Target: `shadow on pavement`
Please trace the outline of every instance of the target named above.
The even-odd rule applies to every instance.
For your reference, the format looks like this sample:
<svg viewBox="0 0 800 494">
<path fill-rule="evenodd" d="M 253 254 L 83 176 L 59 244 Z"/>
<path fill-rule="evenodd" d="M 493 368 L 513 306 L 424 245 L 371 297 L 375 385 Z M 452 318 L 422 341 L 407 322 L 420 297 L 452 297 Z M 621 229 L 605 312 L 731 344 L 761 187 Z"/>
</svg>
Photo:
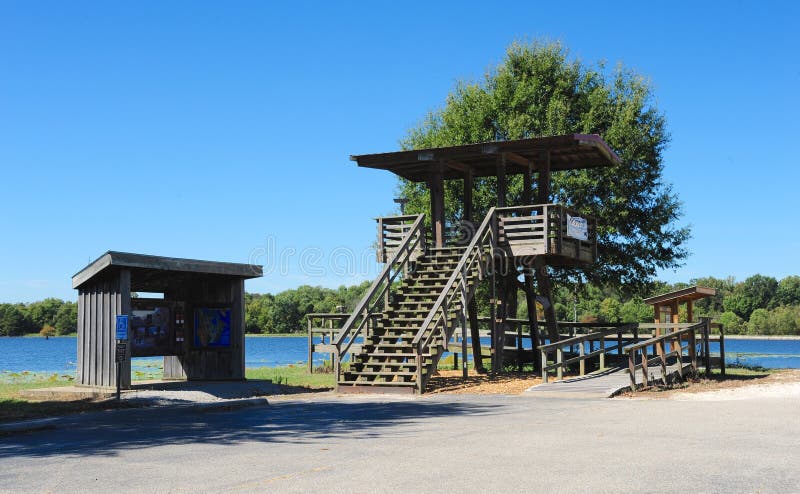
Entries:
<svg viewBox="0 0 800 494">
<path fill-rule="evenodd" d="M 365 439 L 385 434 L 387 428 L 400 425 L 411 426 L 390 431 L 395 435 L 420 434 L 414 425 L 423 425 L 428 418 L 495 413 L 499 412 L 502 406 L 459 402 L 440 402 L 423 400 L 383 402 L 337 401 L 309 402 L 291 401 L 279 402 L 262 407 L 231 411 L 217 409 L 212 411 L 193 408 L 160 408 L 126 410 L 71 417 L 57 429 L 5 437 L 0 442 L 0 458 L 25 457 L 114 455 L 117 451 L 170 445 L 216 444 L 222 445 L 256 441 L 282 443 L 311 443 L 335 437 L 347 437 L 351 439 Z"/>
</svg>

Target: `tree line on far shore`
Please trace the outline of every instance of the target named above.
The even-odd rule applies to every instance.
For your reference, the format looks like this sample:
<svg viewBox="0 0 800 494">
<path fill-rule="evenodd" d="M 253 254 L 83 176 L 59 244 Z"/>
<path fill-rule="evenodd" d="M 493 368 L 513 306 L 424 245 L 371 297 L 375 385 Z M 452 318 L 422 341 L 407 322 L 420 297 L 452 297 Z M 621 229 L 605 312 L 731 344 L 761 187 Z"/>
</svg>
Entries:
<svg viewBox="0 0 800 494">
<path fill-rule="evenodd" d="M 47 298 L 43 300 L 26 304 L 18 303 L 14 304 L 6 303 L 0 304 L 0 336 L 18 336 L 26 334 L 38 333 L 49 336 L 75 333 L 77 325 L 77 303 L 56 298 Z"/>
<path fill-rule="evenodd" d="M 779 335 L 800 335 L 800 276 L 788 276 L 782 279 L 757 274 L 737 282 L 733 277 L 721 278 L 708 277 L 694 279 L 687 283 L 668 284 L 655 281 L 646 292 L 627 297 L 613 287 L 599 287 L 590 284 L 572 288 L 561 286 L 554 291 L 554 303 L 558 320 L 569 321 L 621 323 L 626 322 L 653 322 L 653 308 L 643 303 L 643 298 L 696 285 L 717 289 L 717 296 L 695 302 L 695 317 L 707 316 L 723 324 L 728 334 Z M 358 285 L 342 286 L 334 289 L 307 285 L 273 294 L 246 293 L 246 332 L 252 334 L 268 334 L 305 333 L 308 313 L 351 312 L 371 283 L 365 282 Z M 0 304 L 0 336 L 16 336 L 35 333 L 64 335 L 74 333 L 77 325 L 77 303 L 54 298 L 48 298 L 41 301 L 25 304 Z M 518 316 L 526 317 L 525 298 L 520 296 Z M 488 304 L 479 303 L 479 312 L 488 316 Z M 685 304 L 680 311 L 681 320 L 686 321 Z"/>
<path fill-rule="evenodd" d="M 800 335 L 800 276 L 791 275 L 779 280 L 773 277 L 757 274 L 738 282 L 732 277 L 721 278 L 707 277 L 694 279 L 687 283 L 668 284 L 656 281 L 647 291 L 636 296 L 624 297 L 614 288 L 600 288 L 590 285 L 578 290 L 559 288 L 554 295 L 556 312 L 559 320 L 569 320 L 609 322 L 652 322 L 654 317 L 653 308 L 643 302 L 643 298 L 694 286 L 700 286 L 716 289 L 717 295 L 694 302 L 694 318 L 706 316 L 724 325 L 727 334 L 774 335 Z M 687 321 L 686 304 L 680 306 L 679 315 L 682 322 Z"/>
</svg>

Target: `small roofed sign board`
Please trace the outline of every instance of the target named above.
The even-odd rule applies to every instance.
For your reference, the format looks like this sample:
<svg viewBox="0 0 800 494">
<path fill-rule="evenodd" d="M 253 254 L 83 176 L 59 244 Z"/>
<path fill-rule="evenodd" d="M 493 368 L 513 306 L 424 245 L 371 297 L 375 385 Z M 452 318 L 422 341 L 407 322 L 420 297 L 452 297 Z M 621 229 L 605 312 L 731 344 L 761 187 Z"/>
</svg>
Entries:
<svg viewBox="0 0 800 494">
<path fill-rule="evenodd" d="M 588 241 L 588 224 L 587 219 L 567 214 L 567 236 L 584 241 Z"/>
</svg>

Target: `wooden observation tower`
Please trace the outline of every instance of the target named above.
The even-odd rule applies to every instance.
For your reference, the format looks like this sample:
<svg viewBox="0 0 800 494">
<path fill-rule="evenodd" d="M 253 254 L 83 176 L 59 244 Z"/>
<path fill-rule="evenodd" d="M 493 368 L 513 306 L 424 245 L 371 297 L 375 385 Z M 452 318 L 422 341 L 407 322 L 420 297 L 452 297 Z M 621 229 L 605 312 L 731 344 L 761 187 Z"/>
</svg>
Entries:
<svg viewBox="0 0 800 494">
<path fill-rule="evenodd" d="M 593 263 L 597 258 L 596 221 L 591 216 L 562 205 L 551 203 L 551 174 L 561 171 L 616 165 L 620 159 L 598 135 L 573 134 L 557 136 L 355 156 L 350 157 L 359 166 L 387 170 L 410 181 L 425 183 L 430 191 L 430 232 L 426 227 L 425 215 L 406 215 L 378 219 L 378 259 L 385 266 L 334 339 L 334 363 L 339 391 L 367 391 L 424 392 L 427 381 L 457 332 L 461 331 L 462 356 L 467 354 L 467 340 L 471 339 L 476 368 L 483 369 L 477 318 L 476 287 L 480 280 L 490 278 L 491 306 L 492 371 L 502 370 L 507 303 L 515 303 L 518 288 L 526 293 L 533 351 L 530 356 L 537 356 L 536 345 L 544 339 L 538 328 L 536 298 L 543 302 L 548 338 L 558 338 L 547 267 Z M 482 219 L 474 217 L 473 180 L 482 177 L 497 177 L 497 202 Z M 462 222 L 453 226 L 446 224 L 444 186 L 446 179 L 463 182 Z M 523 175 L 522 204 L 508 204 L 508 176 Z M 517 281 L 524 274 L 525 284 Z"/>
</svg>

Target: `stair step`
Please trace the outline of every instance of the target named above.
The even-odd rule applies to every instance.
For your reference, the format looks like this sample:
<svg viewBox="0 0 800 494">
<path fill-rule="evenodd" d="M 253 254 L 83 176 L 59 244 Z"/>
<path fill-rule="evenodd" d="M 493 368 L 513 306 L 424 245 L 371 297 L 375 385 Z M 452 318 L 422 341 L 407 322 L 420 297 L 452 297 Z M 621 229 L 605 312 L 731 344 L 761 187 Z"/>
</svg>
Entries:
<svg viewBox="0 0 800 494">
<path fill-rule="evenodd" d="M 375 386 L 410 386 L 408 387 L 416 386 L 416 382 L 412 381 L 406 382 L 401 381 L 397 382 L 389 382 L 379 381 L 365 382 L 343 381 L 339 380 L 337 384 L 344 386 L 351 386 L 349 385 L 358 386 L 370 385 Z"/>
<path fill-rule="evenodd" d="M 416 368 L 416 362 L 405 362 L 358 362 L 353 365 L 359 365 L 363 367 L 403 367 Z"/>
<path fill-rule="evenodd" d="M 389 377 L 404 376 L 415 376 L 417 372 L 411 371 L 349 371 L 346 373 L 350 375 L 363 376 Z"/>
</svg>

